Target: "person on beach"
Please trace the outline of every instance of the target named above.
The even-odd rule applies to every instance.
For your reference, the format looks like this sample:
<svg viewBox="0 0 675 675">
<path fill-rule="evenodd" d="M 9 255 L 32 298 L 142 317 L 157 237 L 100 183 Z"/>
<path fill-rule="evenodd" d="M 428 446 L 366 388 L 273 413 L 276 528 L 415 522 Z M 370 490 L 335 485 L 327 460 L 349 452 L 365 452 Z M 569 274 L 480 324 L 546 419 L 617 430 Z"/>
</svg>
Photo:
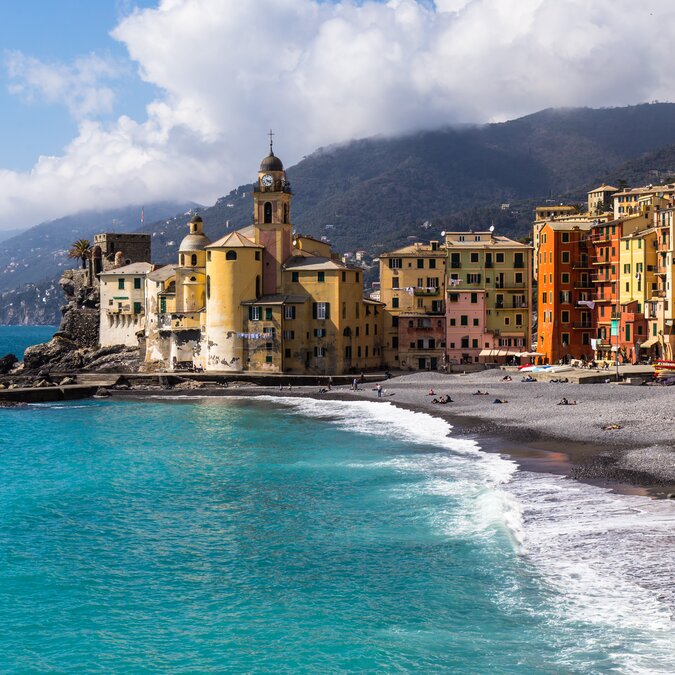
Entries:
<svg viewBox="0 0 675 675">
<path fill-rule="evenodd" d="M 357 391 L 358 389 L 357 382 L 357 378 L 354 378 L 352 384 L 352 389 L 353 391 Z"/>
<path fill-rule="evenodd" d="M 512 381 L 512 377 L 509 375 L 505 375 L 502 379 L 502 381 L 508 381 L 508 382 Z"/>
<path fill-rule="evenodd" d="M 430 396 L 435 396 L 435 392 L 434 392 L 433 388 L 430 388 L 427 395 Z"/>
<path fill-rule="evenodd" d="M 508 401 L 504 399 L 497 398 L 492 402 L 495 404 L 504 404 L 508 403 Z"/>
<path fill-rule="evenodd" d="M 377 383 L 376 387 L 377 393 L 377 397 L 380 398 L 382 397 L 382 387 L 380 383 Z"/>
<path fill-rule="evenodd" d="M 332 389 L 333 380 L 332 376 L 329 376 L 328 381 L 328 387 L 327 387 L 329 391 Z"/>
<path fill-rule="evenodd" d="M 489 395 L 489 392 L 485 391 L 486 392 L 482 392 L 479 388 L 477 391 L 472 394 L 473 395 Z"/>
</svg>

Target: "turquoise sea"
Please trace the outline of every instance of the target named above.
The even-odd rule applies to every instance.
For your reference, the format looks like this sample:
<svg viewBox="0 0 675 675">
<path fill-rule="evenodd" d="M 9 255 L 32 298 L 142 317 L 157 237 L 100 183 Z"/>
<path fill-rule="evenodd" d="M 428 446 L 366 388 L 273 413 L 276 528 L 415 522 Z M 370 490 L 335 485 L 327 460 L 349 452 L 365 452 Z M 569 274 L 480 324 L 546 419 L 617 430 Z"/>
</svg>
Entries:
<svg viewBox="0 0 675 675">
<path fill-rule="evenodd" d="M 551 475 L 520 471 L 510 460 L 480 450 L 479 439 L 456 438 L 447 422 L 386 404 L 283 398 L 172 399 L 126 402 L 105 399 L 0 409 L 0 672 L 164 672 L 304 673 L 379 672 L 472 673 L 671 673 L 675 671 L 674 575 L 675 503 L 621 495 Z"/>
<path fill-rule="evenodd" d="M 56 326 L 0 326 L 0 358 L 5 355 L 11 353 L 15 355 L 19 360 L 23 360 L 23 353 L 28 346 L 48 341 L 53 335 L 57 328 Z"/>
</svg>

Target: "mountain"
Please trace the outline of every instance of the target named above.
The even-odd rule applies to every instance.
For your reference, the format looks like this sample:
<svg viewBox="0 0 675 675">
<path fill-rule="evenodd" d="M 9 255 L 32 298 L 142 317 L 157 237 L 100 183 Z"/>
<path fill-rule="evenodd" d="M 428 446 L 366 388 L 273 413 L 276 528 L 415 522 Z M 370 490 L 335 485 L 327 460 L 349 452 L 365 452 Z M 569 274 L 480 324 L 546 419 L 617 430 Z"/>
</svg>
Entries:
<svg viewBox="0 0 675 675">
<path fill-rule="evenodd" d="M 613 183 L 624 180 L 633 185 L 655 182 L 675 173 L 675 103 L 657 103 L 618 108 L 594 109 L 549 109 L 504 123 L 441 128 L 395 137 L 374 137 L 319 149 L 286 171 L 294 191 L 291 219 L 298 230 L 318 238 L 327 237 L 338 251 L 364 249 L 373 255 L 413 239 L 438 237 L 442 229 L 481 229 L 494 223 L 499 233 L 517 237 L 529 235 L 534 206 L 543 201 L 584 201 L 586 191 L 602 182 Z M 72 240 L 110 229 L 113 217 L 118 219 L 115 229 L 152 232 L 154 262 L 175 261 L 178 245 L 186 233 L 187 208 L 167 206 L 162 213 L 150 216 L 150 207 L 146 207 L 146 226 L 138 226 L 138 207 L 119 211 L 125 215 L 64 219 L 36 227 L 0 244 L 0 291 L 49 279 L 71 263 L 64 254 Z M 199 209 L 208 235 L 215 240 L 229 228 L 244 227 L 252 222 L 252 183 L 233 189 L 209 208 Z M 23 321 L 30 321 L 30 298 L 39 297 L 43 306 L 51 302 L 46 283 L 25 291 Z M 251 179 L 256 178 L 259 158 L 251 158 Z M 8 320 L 1 310 L 7 300 L 0 297 L 0 323 Z"/>
<path fill-rule="evenodd" d="M 18 288 L 24 284 L 41 282 L 53 279 L 63 270 L 73 266 L 74 261 L 68 258 L 67 253 L 73 241 L 84 238 L 92 240 L 95 234 L 101 232 L 127 232 L 136 230 L 139 226 L 141 207 L 131 206 L 122 208 L 100 211 L 89 211 L 43 223 L 33 227 L 0 243 L 0 291 Z M 179 210 L 184 212 L 199 205 L 191 203 L 165 202 L 144 206 L 145 218 L 150 230 L 156 227 L 150 223 L 175 215 Z"/>
<path fill-rule="evenodd" d="M 654 182 L 653 172 L 669 170 L 675 163 L 661 149 L 675 144 L 675 104 L 659 103 L 608 109 L 549 109 L 505 123 L 440 129 L 396 137 L 376 137 L 319 149 L 286 171 L 295 193 L 291 219 L 298 230 L 316 237 L 327 236 L 339 251 L 398 245 L 411 235 L 428 236 L 420 227 L 429 220 L 436 235 L 448 223 L 462 224 L 466 227 L 483 227 L 495 221 L 502 233 L 521 237 L 529 232 L 533 206 L 545 199 L 584 201 L 586 191 L 604 180 L 618 180 L 623 173 L 638 182 Z M 205 219 L 205 230 L 214 238 L 221 235 L 228 220 L 231 227 L 243 227 L 252 221 L 251 183 L 234 189 L 200 214 Z M 163 225 L 158 248 L 174 255 L 174 247 L 183 238 L 185 219 L 177 219 Z M 252 179 L 257 173 L 257 163 L 251 162 Z M 502 211 L 501 204 L 510 204 L 512 208 Z"/>
<path fill-rule="evenodd" d="M 13 237 L 19 234 L 25 230 L 19 229 L 13 229 L 11 230 L 0 230 L 0 242 L 4 241 Z"/>
</svg>

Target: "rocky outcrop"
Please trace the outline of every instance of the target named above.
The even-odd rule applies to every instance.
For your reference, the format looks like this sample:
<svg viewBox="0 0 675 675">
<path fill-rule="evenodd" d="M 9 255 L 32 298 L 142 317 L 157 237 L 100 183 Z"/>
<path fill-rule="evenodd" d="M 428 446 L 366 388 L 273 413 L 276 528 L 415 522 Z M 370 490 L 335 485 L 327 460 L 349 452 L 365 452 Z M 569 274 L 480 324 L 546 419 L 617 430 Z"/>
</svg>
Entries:
<svg viewBox="0 0 675 675">
<path fill-rule="evenodd" d="M 4 375 L 9 373 L 13 369 L 15 365 L 18 361 L 17 357 L 13 354 L 8 354 L 0 359 L 0 375 Z"/>
<path fill-rule="evenodd" d="M 111 347 L 97 348 L 81 347 L 78 343 L 59 331 L 49 342 L 29 347 L 24 354 L 24 367 L 22 371 L 26 374 L 44 372 L 66 373 L 71 372 L 132 373 L 138 371 L 141 361 L 139 349 L 119 345 Z"/>
<path fill-rule="evenodd" d="M 68 302 L 62 308 L 62 318 L 59 329 L 59 334 L 73 342 L 79 347 L 95 348 L 99 341 L 99 318 L 100 296 L 98 287 L 89 285 L 87 270 L 67 270 L 58 282 Z"/>
</svg>

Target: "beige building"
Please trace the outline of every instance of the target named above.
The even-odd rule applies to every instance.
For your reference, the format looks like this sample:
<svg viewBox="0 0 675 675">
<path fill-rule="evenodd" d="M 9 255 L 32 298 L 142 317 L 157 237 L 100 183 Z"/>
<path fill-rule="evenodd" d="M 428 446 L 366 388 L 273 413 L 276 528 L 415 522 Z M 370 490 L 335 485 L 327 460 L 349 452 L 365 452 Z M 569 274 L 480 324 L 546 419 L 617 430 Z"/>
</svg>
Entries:
<svg viewBox="0 0 675 675">
<path fill-rule="evenodd" d="M 152 269 L 152 265 L 147 262 L 141 262 L 100 273 L 100 317 L 99 342 L 102 347 L 116 345 L 138 346 L 138 333 L 144 331 L 146 310 L 145 285 L 146 276 Z"/>
</svg>

